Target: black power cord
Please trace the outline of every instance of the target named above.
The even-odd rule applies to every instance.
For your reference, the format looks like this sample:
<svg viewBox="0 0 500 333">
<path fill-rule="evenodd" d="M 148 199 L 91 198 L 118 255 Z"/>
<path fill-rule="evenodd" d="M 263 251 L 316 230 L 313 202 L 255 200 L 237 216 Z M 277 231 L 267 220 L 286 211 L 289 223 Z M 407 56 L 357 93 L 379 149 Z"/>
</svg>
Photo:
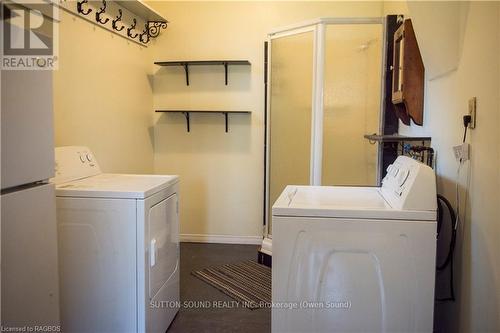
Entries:
<svg viewBox="0 0 500 333">
<path fill-rule="evenodd" d="M 464 134 L 463 139 L 463 143 L 465 143 L 466 139 L 467 132 L 468 126 L 471 123 L 472 119 L 471 115 L 467 115 L 463 116 Z"/>
<path fill-rule="evenodd" d="M 442 271 L 449 266 L 450 268 L 450 297 L 435 300 L 440 302 L 451 301 L 455 301 L 454 282 L 454 252 L 456 244 L 457 230 L 457 224 L 458 222 L 456 214 L 450 202 L 443 196 L 438 194 L 437 197 L 438 214 L 437 229 L 437 240 L 439 240 L 439 236 L 442 228 L 443 212 L 443 207 L 442 203 L 444 203 L 449 213 L 451 225 L 451 236 L 447 255 L 443 263 L 436 265 L 436 271 Z M 472 121 L 472 115 L 465 115 L 463 118 L 464 131 L 463 140 L 464 144 L 466 140 L 468 126 Z"/>
<path fill-rule="evenodd" d="M 455 212 L 450 202 L 443 196 L 438 194 L 437 196 L 438 210 L 437 240 L 439 240 L 439 237 L 442 225 L 443 216 L 443 208 L 442 203 L 444 203 L 449 213 L 451 225 L 451 237 L 448 252 L 445 259 L 443 263 L 436 265 L 437 271 L 443 271 L 446 267 L 450 266 L 450 297 L 440 299 L 436 299 L 436 301 L 444 302 L 445 301 L 455 301 L 454 282 L 454 266 L 453 257 L 456 243 L 457 227 L 457 221 Z"/>
<path fill-rule="evenodd" d="M 454 210 L 450 202 L 443 196 L 438 194 L 438 217 L 441 221 L 438 221 L 438 234 L 437 239 L 439 239 L 439 234 L 442 223 L 442 217 L 443 218 L 441 201 L 444 202 L 449 212 L 451 221 L 452 231 L 450 242 L 449 250 L 445 260 L 442 264 L 436 266 L 437 270 L 443 270 L 450 263 L 453 253 L 455 247 L 456 237 L 456 215 Z"/>
</svg>

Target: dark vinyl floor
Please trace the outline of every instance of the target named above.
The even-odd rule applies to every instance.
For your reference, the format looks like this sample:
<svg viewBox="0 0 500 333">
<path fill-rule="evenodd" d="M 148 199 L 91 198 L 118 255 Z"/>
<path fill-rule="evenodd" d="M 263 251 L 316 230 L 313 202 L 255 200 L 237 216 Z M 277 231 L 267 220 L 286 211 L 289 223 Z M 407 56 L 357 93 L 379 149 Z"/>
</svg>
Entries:
<svg viewBox="0 0 500 333">
<path fill-rule="evenodd" d="M 234 300 L 208 284 L 191 275 L 192 271 L 201 269 L 211 266 L 251 259 L 256 260 L 258 247 L 253 245 L 213 244 L 189 243 L 181 243 L 180 256 L 180 295 L 182 306 L 167 333 L 182 332 L 182 333 L 197 332 L 257 332 L 261 333 L 270 332 L 271 328 L 271 309 L 261 309 L 251 310 L 236 305 Z"/>
</svg>

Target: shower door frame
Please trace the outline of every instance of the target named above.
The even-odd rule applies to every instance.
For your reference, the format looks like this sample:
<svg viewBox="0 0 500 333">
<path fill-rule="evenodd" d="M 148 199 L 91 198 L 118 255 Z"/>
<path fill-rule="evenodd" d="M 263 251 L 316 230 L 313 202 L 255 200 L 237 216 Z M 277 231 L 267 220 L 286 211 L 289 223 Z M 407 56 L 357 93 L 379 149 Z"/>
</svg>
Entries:
<svg viewBox="0 0 500 333">
<path fill-rule="evenodd" d="M 295 24 L 272 30 L 268 35 L 267 41 L 268 45 L 267 54 L 268 60 L 267 69 L 267 90 L 266 113 L 265 162 L 264 224 L 264 236 L 272 239 L 269 227 L 269 215 L 272 203 L 269 202 L 270 182 L 270 134 L 271 92 L 272 40 L 308 32 L 313 32 L 313 50 L 311 124 L 310 185 L 320 186 L 322 181 L 323 138 L 324 94 L 324 81 L 326 30 L 326 25 L 347 25 L 382 24 L 382 30 L 380 103 L 379 108 L 379 133 L 383 132 L 384 115 L 383 111 L 385 91 L 384 83 L 386 71 L 386 17 L 363 17 L 347 18 L 320 18 Z M 380 179 L 382 164 L 382 148 L 378 145 L 376 179 Z"/>
</svg>

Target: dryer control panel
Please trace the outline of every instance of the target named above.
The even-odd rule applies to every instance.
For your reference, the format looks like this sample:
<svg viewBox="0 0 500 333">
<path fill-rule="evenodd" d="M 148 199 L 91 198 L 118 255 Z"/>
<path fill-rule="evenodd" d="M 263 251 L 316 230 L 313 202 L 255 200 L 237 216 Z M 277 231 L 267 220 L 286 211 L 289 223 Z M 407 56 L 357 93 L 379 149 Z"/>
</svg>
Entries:
<svg viewBox="0 0 500 333">
<path fill-rule="evenodd" d="M 390 203 L 392 207 L 399 209 L 412 210 L 437 210 L 436 197 L 436 190 L 435 173 L 430 167 L 411 158 L 404 156 L 399 156 L 394 163 L 387 168 L 387 175 L 382 181 L 381 192 L 385 199 Z"/>
<path fill-rule="evenodd" d="M 100 168 L 95 158 L 90 149 L 84 146 L 64 146 L 64 147 L 55 147 L 55 177 L 50 180 L 56 184 L 63 183 L 96 175 L 101 173 Z"/>
</svg>

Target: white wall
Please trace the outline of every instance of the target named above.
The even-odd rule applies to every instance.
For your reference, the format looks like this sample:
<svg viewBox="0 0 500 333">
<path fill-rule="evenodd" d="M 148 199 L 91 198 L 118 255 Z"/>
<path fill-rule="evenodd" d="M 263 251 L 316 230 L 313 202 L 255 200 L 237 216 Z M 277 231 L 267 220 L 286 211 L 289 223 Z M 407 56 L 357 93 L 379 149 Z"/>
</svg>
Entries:
<svg viewBox="0 0 500 333">
<path fill-rule="evenodd" d="M 59 26 L 59 69 L 54 72 L 54 98 L 55 142 L 56 146 L 71 145 L 86 145 L 94 152 L 101 167 L 105 172 L 128 173 L 153 173 L 152 102 L 152 87 L 148 75 L 152 69 L 150 50 L 132 43 L 107 31 L 94 26 L 61 10 L 61 22 Z"/>
<path fill-rule="evenodd" d="M 252 67 L 230 68 L 229 85 L 223 86 L 223 68 L 191 68 L 191 85 L 186 88 L 183 68 L 157 69 L 154 80 L 154 103 L 157 108 L 187 108 L 252 110 L 252 116 L 234 116 L 230 121 L 230 132 L 225 134 L 222 115 L 201 116 L 193 115 L 191 122 L 191 133 L 186 133 L 183 115 L 171 116 L 167 115 L 157 116 L 155 124 L 155 172 L 181 174 L 181 234 L 198 234 L 248 236 L 259 238 L 262 234 L 263 205 L 264 105 L 263 62 L 264 42 L 269 31 L 278 27 L 314 18 L 331 16 L 344 17 L 380 16 L 382 12 L 381 2 L 152 2 L 149 3 L 172 22 L 166 32 L 159 38 L 155 52 L 155 60 L 249 59 Z"/>
<path fill-rule="evenodd" d="M 455 257 L 457 261 L 456 273 L 457 303 L 438 304 L 436 315 L 441 332 L 500 332 L 500 248 L 500 207 L 498 199 L 500 195 L 500 116 L 499 94 L 500 76 L 500 29 L 499 20 L 500 14 L 498 2 L 471 2 L 466 16 L 462 48 L 457 69 L 443 77 L 426 82 L 424 127 L 400 125 L 400 133 L 406 135 L 426 134 L 432 137 L 432 145 L 437 153 L 438 191 L 454 202 L 457 165 L 452 152 L 452 146 L 461 143 L 463 133 L 462 116 L 467 113 L 467 102 L 470 97 L 477 96 L 477 128 L 469 132 L 468 141 L 471 145 L 471 160 L 463 171 L 459 181 L 463 208 L 466 192 L 466 172 L 470 169 L 470 185 L 466 210 L 460 213 L 465 218 L 459 233 L 459 242 Z M 438 31 L 442 22 L 437 20 L 424 24 L 414 24 L 422 53 L 429 55 L 439 53 L 441 48 L 449 42 L 443 38 L 441 45 L 429 40 L 424 36 L 433 36 L 432 31 Z M 442 6 L 457 6 L 452 2 L 438 4 L 434 10 L 444 10 Z M 410 4 L 409 13 L 412 17 L 412 9 L 419 6 L 418 1 Z M 427 7 L 432 10 L 432 3 L 425 3 Z M 390 4 L 392 11 L 398 4 Z M 399 10 L 406 8 L 403 3 Z"/>
</svg>

